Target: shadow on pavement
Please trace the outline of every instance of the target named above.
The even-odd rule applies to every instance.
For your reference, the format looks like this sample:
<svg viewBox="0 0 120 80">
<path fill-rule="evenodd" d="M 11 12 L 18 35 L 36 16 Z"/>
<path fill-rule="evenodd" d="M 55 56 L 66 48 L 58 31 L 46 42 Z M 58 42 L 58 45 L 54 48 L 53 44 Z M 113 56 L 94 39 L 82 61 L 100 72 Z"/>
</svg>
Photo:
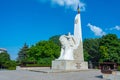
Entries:
<svg viewBox="0 0 120 80">
<path fill-rule="evenodd" d="M 103 78 L 102 75 L 98 75 L 100 76 L 94 76 L 97 78 L 101 78 L 102 79 Z"/>
</svg>

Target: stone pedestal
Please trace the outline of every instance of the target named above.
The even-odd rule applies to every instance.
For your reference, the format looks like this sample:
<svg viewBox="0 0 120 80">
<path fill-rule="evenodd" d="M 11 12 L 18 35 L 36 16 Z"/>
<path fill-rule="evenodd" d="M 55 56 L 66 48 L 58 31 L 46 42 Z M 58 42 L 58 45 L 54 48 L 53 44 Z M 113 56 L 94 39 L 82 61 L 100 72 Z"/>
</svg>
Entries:
<svg viewBox="0 0 120 80">
<path fill-rule="evenodd" d="M 87 70 L 88 68 L 88 62 L 86 62 L 84 61 L 83 52 L 83 48 L 82 43 L 81 41 L 77 49 L 74 50 L 73 54 L 74 60 L 59 60 L 59 59 L 52 61 L 52 69 L 55 70 Z"/>
<path fill-rule="evenodd" d="M 56 60 L 52 61 L 52 69 L 55 70 L 84 70 L 88 69 L 88 63 L 86 62 L 80 62 L 73 60 Z"/>
</svg>

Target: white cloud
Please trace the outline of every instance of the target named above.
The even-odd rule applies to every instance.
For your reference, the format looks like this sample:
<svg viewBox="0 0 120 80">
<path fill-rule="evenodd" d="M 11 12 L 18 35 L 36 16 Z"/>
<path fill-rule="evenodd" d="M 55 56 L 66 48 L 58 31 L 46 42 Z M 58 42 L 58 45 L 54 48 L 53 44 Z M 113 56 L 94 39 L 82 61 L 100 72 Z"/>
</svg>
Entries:
<svg viewBox="0 0 120 80">
<path fill-rule="evenodd" d="M 89 23 L 88 24 L 87 26 L 91 29 L 89 30 L 93 31 L 96 36 L 102 36 L 106 34 L 101 28 L 96 26 Z"/>
<path fill-rule="evenodd" d="M 110 30 L 118 30 L 119 31 L 120 30 L 120 26 L 116 26 L 109 29 Z"/>
<path fill-rule="evenodd" d="M 38 0 L 41 2 L 49 2 L 53 5 L 57 5 L 67 8 L 71 8 L 72 10 L 76 10 L 78 6 L 78 3 L 81 9 L 81 11 L 85 11 L 85 3 L 84 3 L 79 0 Z"/>
<path fill-rule="evenodd" d="M 115 26 L 116 31 L 117 30 L 120 30 L 120 26 Z"/>
</svg>

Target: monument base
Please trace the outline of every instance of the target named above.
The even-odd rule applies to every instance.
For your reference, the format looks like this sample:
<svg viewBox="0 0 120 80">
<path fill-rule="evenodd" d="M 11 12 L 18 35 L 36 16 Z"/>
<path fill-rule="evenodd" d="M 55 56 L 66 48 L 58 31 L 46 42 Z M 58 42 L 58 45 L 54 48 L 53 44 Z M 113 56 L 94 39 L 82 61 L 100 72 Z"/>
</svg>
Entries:
<svg viewBox="0 0 120 80">
<path fill-rule="evenodd" d="M 53 61 L 52 62 L 52 69 L 59 70 L 84 70 L 88 69 L 88 62 L 80 62 L 73 60 L 55 60 Z"/>
</svg>

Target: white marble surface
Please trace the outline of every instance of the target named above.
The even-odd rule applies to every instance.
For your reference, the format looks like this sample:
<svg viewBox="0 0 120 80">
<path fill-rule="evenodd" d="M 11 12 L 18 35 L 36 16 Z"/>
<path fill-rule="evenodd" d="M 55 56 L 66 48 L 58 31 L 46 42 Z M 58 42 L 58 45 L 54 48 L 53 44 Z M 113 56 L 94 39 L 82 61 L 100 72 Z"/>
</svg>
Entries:
<svg viewBox="0 0 120 80">
<path fill-rule="evenodd" d="M 61 43 L 62 47 L 61 45 L 61 49 L 60 58 L 59 56 L 58 60 L 74 60 L 74 56 L 73 51 L 78 48 L 79 44 L 80 45 L 81 42 L 82 44 L 82 34 L 81 25 L 80 14 L 79 13 L 75 16 L 74 31 L 74 35 L 71 35 L 69 32 L 68 35 L 64 35 L 60 36 L 60 39 L 59 39 Z M 82 54 L 84 53 L 79 53 Z"/>
</svg>

